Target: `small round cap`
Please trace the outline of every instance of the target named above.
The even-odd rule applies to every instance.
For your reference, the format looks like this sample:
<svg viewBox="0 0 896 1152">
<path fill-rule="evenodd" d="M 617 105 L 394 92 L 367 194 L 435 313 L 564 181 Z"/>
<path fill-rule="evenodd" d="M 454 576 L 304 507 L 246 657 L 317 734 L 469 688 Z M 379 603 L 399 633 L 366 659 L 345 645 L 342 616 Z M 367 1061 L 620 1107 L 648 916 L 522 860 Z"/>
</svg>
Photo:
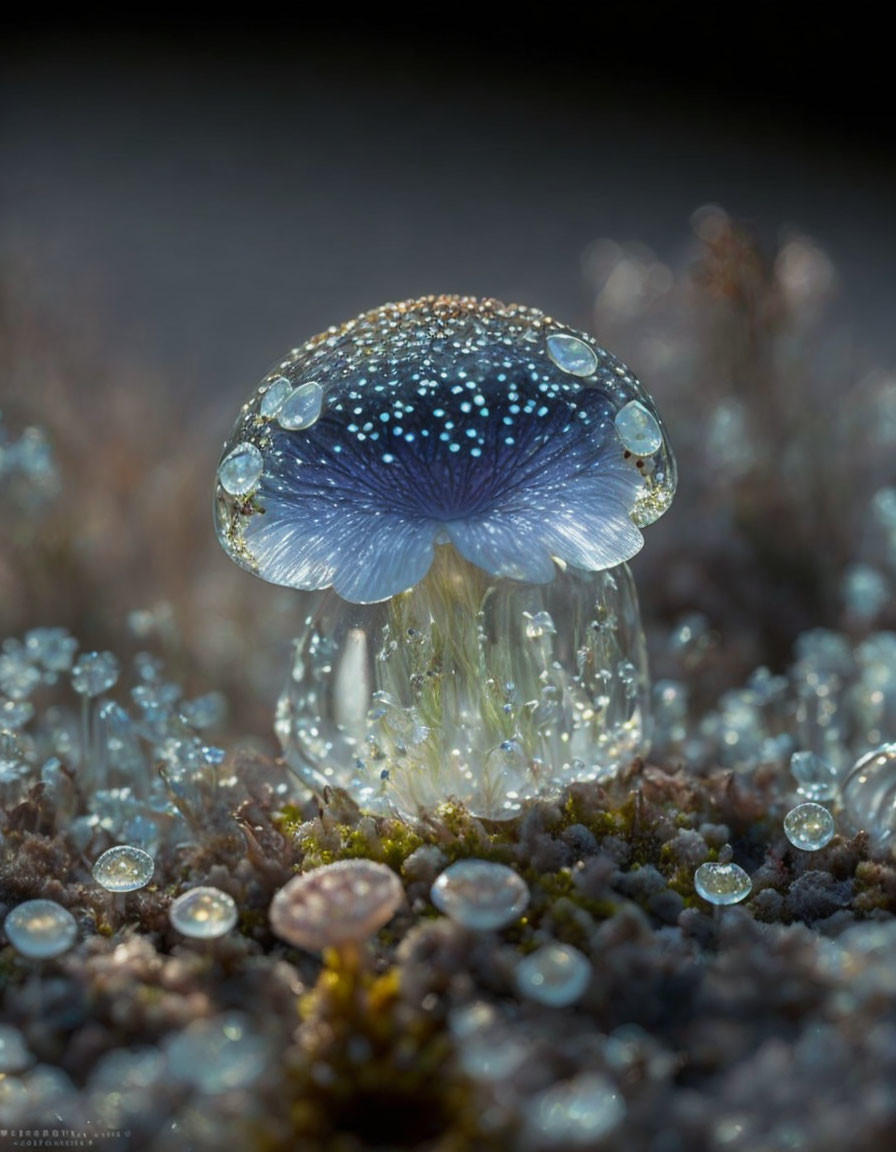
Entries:
<svg viewBox="0 0 896 1152">
<path fill-rule="evenodd" d="M 120 845 L 109 849 L 100 856 L 93 865 L 92 872 L 94 880 L 101 886 L 110 892 L 121 893 L 135 891 L 147 885 L 152 878 L 154 871 L 154 862 L 152 856 L 142 849 L 127 845 Z"/>
<path fill-rule="evenodd" d="M 437 879 L 431 888 L 431 898 L 436 907 L 454 921 L 475 930 L 484 931 L 503 928 L 519 918 L 529 903 L 529 892 L 526 884 L 514 870 L 502 864 L 478 859 L 465 859 L 452 864 Z"/>
<path fill-rule="evenodd" d="M 384 864 L 363 859 L 341 861 L 292 878 L 275 896 L 270 907 L 269 918 L 272 931 L 286 942 L 312 952 L 319 952 L 329 947 L 362 943 L 390 920 L 404 899 L 403 887 L 395 873 Z"/>
<path fill-rule="evenodd" d="M 20 904 L 9 913 L 4 922 L 4 929 L 10 944 L 20 955 L 33 959 L 47 959 L 59 956 L 71 948 L 77 937 L 77 927 L 75 919 L 69 911 L 54 901 L 45 899 L 35 899 Z"/>
<path fill-rule="evenodd" d="M 169 920 L 173 927 L 183 935 L 195 939 L 213 939 L 225 935 L 234 927 L 237 921 L 237 909 L 233 898 L 226 892 L 211 886 L 200 886 L 187 891 L 174 900 L 169 910 Z"/>
</svg>

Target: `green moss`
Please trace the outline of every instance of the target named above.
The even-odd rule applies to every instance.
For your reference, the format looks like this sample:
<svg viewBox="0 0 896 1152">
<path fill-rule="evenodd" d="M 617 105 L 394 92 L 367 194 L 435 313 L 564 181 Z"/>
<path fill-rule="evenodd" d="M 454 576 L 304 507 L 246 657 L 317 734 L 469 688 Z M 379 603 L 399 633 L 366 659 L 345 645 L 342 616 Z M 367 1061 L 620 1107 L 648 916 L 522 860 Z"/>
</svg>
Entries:
<svg viewBox="0 0 896 1152">
<path fill-rule="evenodd" d="M 300 826 L 305 823 L 305 819 L 300 808 L 293 804 L 286 804 L 277 812 L 273 814 L 272 819 L 273 824 L 282 835 L 291 842 L 295 840 Z"/>
<path fill-rule="evenodd" d="M 855 910 L 864 914 L 879 910 L 895 912 L 894 901 L 887 891 L 885 869 L 876 861 L 864 860 L 857 864 L 853 880 Z"/>
<path fill-rule="evenodd" d="M 459 1152 L 471 1147 L 487 1150 L 505 1147 L 504 1137 L 484 1140 L 479 1127 L 480 1103 L 472 1086 L 457 1072 L 451 1042 L 438 1018 L 418 1011 L 402 1000 L 399 969 L 392 968 L 381 975 L 346 968 L 331 954 L 314 990 L 302 998 L 301 1013 L 309 1058 L 286 1069 L 288 1095 L 281 1118 L 287 1129 L 285 1133 L 274 1120 L 270 1130 L 259 1132 L 252 1146 L 276 1152 L 297 1147 L 354 1148 L 372 1146 L 394 1149 L 426 1147 L 441 1152 Z"/>
<path fill-rule="evenodd" d="M 587 828 L 598 840 L 611 835 L 624 836 L 630 827 L 630 814 L 626 813 L 624 805 L 617 808 L 601 809 L 593 807 L 587 801 L 582 790 L 572 789 L 563 806 L 563 812 L 566 819 L 565 826 L 580 824 Z"/>
</svg>

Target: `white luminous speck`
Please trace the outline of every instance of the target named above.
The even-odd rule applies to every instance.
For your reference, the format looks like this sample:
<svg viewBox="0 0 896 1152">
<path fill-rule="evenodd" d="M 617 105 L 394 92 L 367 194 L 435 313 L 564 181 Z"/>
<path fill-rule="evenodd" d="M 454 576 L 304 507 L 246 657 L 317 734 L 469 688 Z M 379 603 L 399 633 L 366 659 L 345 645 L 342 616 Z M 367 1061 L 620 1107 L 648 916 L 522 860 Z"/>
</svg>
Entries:
<svg viewBox="0 0 896 1152">
<path fill-rule="evenodd" d="M 658 451 L 662 444 L 662 434 L 657 420 L 640 401 L 634 400 L 628 403 L 620 410 L 615 419 L 615 425 L 619 436 L 625 448 L 637 456 L 649 456 Z"/>
<path fill-rule="evenodd" d="M 135 891 L 147 885 L 152 878 L 154 871 L 154 861 L 150 854 L 139 848 L 127 845 L 121 845 L 109 849 L 101 855 L 93 865 L 92 873 L 95 881 L 108 891 L 117 893 Z"/>
<path fill-rule="evenodd" d="M 282 376 L 274 379 L 262 397 L 259 408 L 261 416 L 269 419 L 275 417 L 292 391 L 292 386 L 289 380 Z"/>
<path fill-rule="evenodd" d="M 248 494 L 256 487 L 263 470 L 263 461 L 262 454 L 256 446 L 248 442 L 242 442 L 233 449 L 222 462 L 219 469 L 218 478 L 223 489 L 231 496 L 243 496 Z"/>
<path fill-rule="evenodd" d="M 519 918 L 529 902 L 529 892 L 525 883 L 514 870 L 502 864 L 476 859 L 466 859 L 452 864 L 438 877 L 431 889 L 431 897 L 435 906 L 452 920 L 472 929 L 483 931 L 502 928 Z"/>
<path fill-rule="evenodd" d="M 555 333 L 548 336 L 546 342 L 549 357 L 560 369 L 569 374 L 580 377 L 588 377 L 597 370 L 598 360 L 592 348 L 580 338 L 570 334 Z"/>
<path fill-rule="evenodd" d="M 752 883 L 747 873 L 738 865 L 731 863 L 725 864 L 709 862 L 701 865 L 696 870 L 694 879 L 695 889 L 702 898 L 715 905 L 728 905 L 740 902 L 748 896 L 752 889 Z"/>
<path fill-rule="evenodd" d="M 831 814 L 825 807 L 813 802 L 807 802 L 799 805 L 788 812 L 784 820 L 784 828 L 787 838 L 793 846 L 805 851 L 816 851 L 826 846 L 832 839 L 835 833 L 835 823 Z"/>
<path fill-rule="evenodd" d="M 592 969 L 590 962 L 580 951 L 568 945 L 552 942 L 536 950 L 521 960 L 516 969 L 516 984 L 521 995 L 542 1004 L 560 1007 L 572 1004 L 583 995 L 591 979 Z"/>
<path fill-rule="evenodd" d="M 281 427 L 287 430 L 294 431 L 310 427 L 316 422 L 321 413 L 324 395 L 321 386 L 315 382 L 310 382 L 295 388 L 285 400 L 279 410 L 277 420 Z"/>
<path fill-rule="evenodd" d="M 45 899 L 33 899 L 20 904 L 9 913 L 4 922 L 4 928 L 8 941 L 20 955 L 33 959 L 47 959 L 58 956 L 70 949 L 77 938 L 77 927 L 75 919 L 69 911 L 54 901 Z"/>
<path fill-rule="evenodd" d="M 224 935 L 235 926 L 237 919 L 237 907 L 231 896 L 217 888 L 204 886 L 188 890 L 174 901 L 169 910 L 169 918 L 172 926 L 184 936 L 199 939 L 213 939 Z"/>
</svg>

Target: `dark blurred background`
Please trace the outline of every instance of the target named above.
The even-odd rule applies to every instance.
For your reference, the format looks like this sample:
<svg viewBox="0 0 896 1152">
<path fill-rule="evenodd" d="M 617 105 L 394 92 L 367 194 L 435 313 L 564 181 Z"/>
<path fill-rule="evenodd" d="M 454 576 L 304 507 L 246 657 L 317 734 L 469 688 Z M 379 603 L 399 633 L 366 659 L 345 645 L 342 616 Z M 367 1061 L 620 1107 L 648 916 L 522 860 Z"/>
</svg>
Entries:
<svg viewBox="0 0 896 1152">
<path fill-rule="evenodd" d="M 824 296 L 825 311 L 814 329 L 784 309 L 798 337 L 804 406 L 824 413 L 821 396 L 847 396 L 873 365 L 893 363 L 896 167 L 892 145 L 889 47 L 870 10 L 855 5 L 833 22 L 797 5 L 602 5 L 583 10 L 437 7 L 313 16 L 286 24 L 254 8 L 239 26 L 188 18 L 111 26 L 85 16 L 52 22 L 19 14 L 0 44 L 0 403 L 11 435 L 32 421 L 44 424 L 60 460 L 64 500 L 0 572 L 2 635 L 43 623 L 68 623 L 87 644 L 113 644 L 131 610 L 169 602 L 205 675 L 220 680 L 251 643 L 274 680 L 284 665 L 267 651 L 295 629 L 296 602 L 233 569 L 214 542 L 209 505 L 217 455 L 242 400 L 272 362 L 305 337 L 382 302 L 433 292 L 487 294 L 531 304 L 593 332 L 641 373 L 669 424 L 684 479 L 680 497 L 644 549 L 662 569 L 654 583 L 639 574 L 646 611 L 665 620 L 699 607 L 720 627 L 739 613 L 745 635 L 762 616 L 764 634 L 744 648 L 741 671 L 759 658 L 781 664 L 797 631 L 832 618 L 838 578 L 853 542 L 825 549 L 832 575 L 826 586 L 809 570 L 818 527 L 831 521 L 814 488 L 800 498 L 814 525 L 792 555 L 792 512 L 755 493 L 765 456 L 748 453 L 735 475 L 754 527 L 745 535 L 702 458 L 701 389 L 713 386 L 717 418 L 727 420 L 726 396 L 770 408 L 767 430 L 747 411 L 758 445 L 790 437 L 800 413 L 776 407 L 790 386 L 788 329 L 776 312 L 783 295 Z M 732 328 L 701 337 L 705 305 L 666 289 L 694 260 L 694 210 L 714 202 L 743 223 L 751 243 L 705 241 L 716 262 L 702 281 L 742 308 Z M 595 304 L 608 250 L 634 254 L 622 270 L 664 297 L 661 312 Z M 755 337 L 756 319 L 773 344 L 728 363 L 724 354 L 745 334 Z M 792 235 L 814 237 L 815 247 L 780 248 Z M 272 689 L 261 675 L 259 692 L 268 716 Z M 769 593 L 769 579 L 790 589 L 783 599 Z M 754 539 L 775 524 L 781 540 Z"/>
<path fill-rule="evenodd" d="M 434 291 L 460 291 L 523 300 L 571 320 L 587 321 L 589 302 L 580 274 L 580 255 L 597 236 L 640 240 L 674 262 L 693 209 L 710 200 L 751 221 L 766 240 L 783 224 L 795 224 L 821 240 L 841 273 L 843 297 L 854 320 L 889 353 L 896 346 L 890 289 L 896 249 L 888 52 L 860 5 L 831 23 L 815 10 L 761 3 L 739 8 L 699 3 L 684 6 L 603 4 L 576 13 L 555 5 L 532 11 L 439 7 L 273 23 L 253 11 L 239 28 L 189 19 L 149 28 L 19 20 L 2 44 L 2 256 L 15 270 L 17 289 L 52 314 L 69 340 L 99 337 L 110 356 L 157 367 L 186 402 L 213 391 L 222 395 L 221 433 L 237 398 L 282 351 L 309 334 L 382 301 Z"/>
</svg>

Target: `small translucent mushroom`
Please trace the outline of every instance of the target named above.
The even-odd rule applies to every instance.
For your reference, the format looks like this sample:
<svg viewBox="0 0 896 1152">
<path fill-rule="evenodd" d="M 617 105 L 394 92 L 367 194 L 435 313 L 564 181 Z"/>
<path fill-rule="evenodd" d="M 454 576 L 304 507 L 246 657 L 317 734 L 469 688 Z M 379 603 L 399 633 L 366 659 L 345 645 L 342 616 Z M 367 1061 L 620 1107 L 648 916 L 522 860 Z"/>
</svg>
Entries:
<svg viewBox="0 0 896 1152">
<path fill-rule="evenodd" d="M 238 916 L 236 903 L 228 893 L 211 886 L 198 886 L 187 891 L 173 901 L 169 909 L 169 919 L 172 926 L 182 935 L 192 939 L 208 941 L 224 936 L 235 927 Z"/>
<path fill-rule="evenodd" d="M 434 905 L 452 920 L 476 931 L 500 930 L 520 918 L 529 903 L 529 890 L 522 878 L 510 867 L 498 863 L 477 859 L 465 859 L 450 865 L 436 880 L 431 889 L 431 898 Z"/>
<path fill-rule="evenodd" d="M 269 919 L 272 931 L 285 942 L 307 951 L 321 953 L 331 950 L 342 968 L 353 969 L 359 965 L 362 945 L 389 921 L 404 901 L 404 890 L 396 874 L 384 864 L 364 859 L 337 861 L 295 877 L 275 894 L 269 910 Z"/>
<path fill-rule="evenodd" d="M 107 651 L 102 652 L 92 651 L 80 655 L 71 670 L 71 681 L 74 691 L 81 696 L 81 768 L 87 782 L 96 785 L 92 778 L 92 747 L 90 718 L 91 700 L 105 693 L 116 684 L 119 674 L 119 663 L 114 654 Z"/>
<path fill-rule="evenodd" d="M 797 751 L 792 754 L 790 764 L 791 773 L 797 782 L 797 791 L 808 800 L 817 802 L 836 798 L 839 792 L 839 773 L 836 767 L 812 751 Z"/>
<path fill-rule="evenodd" d="M 699 896 L 716 907 L 734 904 L 744 900 L 752 891 L 752 882 L 748 874 L 739 865 L 732 863 L 707 862 L 700 865 L 696 870 L 694 878 L 695 889 Z"/>
<path fill-rule="evenodd" d="M 784 818 L 783 827 L 788 840 L 794 847 L 810 852 L 819 850 L 827 845 L 832 840 L 835 833 L 835 823 L 832 815 L 825 807 L 813 802 L 805 802 L 791 809 Z"/>
<path fill-rule="evenodd" d="M 561 1007 L 573 1004 L 582 997 L 590 982 L 593 972 L 591 963 L 577 948 L 552 941 L 524 957 L 517 965 L 515 975 L 516 986 L 521 995 L 544 1005 Z"/>
<path fill-rule="evenodd" d="M 92 870 L 93 878 L 105 889 L 114 893 L 125 893 L 134 891 L 146 886 L 150 881 L 154 873 L 154 861 L 151 855 L 139 848 L 126 845 L 119 845 L 109 849 L 100 856 L 94 864 Z"/>
<path fill-rule="evenodd" d="M 842 795 L 845 815 L 854 828 L 864 830 L 875 848 L 890 848 L 896 841 L 896 743 L 887 743 L 876 748 L 859 758 L 843 780 Z"/>
<path fill-rule="evenodd" d="M 126 906 L 125 902 L 127 894 L 145 887 L 153 877 L 155 866 L 153 858 L 150 854 L 140 848 L 128 845 L 119 845 L 106 850 L 95 862 L 92 868 L 92 874 L 95 881 L 113 895 L 113 904 L 118 914 L 123 914 Z"/>
<path fill-rule="evenodd" d="M 77 938 L 77 923 L 69 911 L 54 901 L 46 899 L 33 899 L 16 906 L 5 918 L 4 928 L 8 941 L 21 956 L 34 960 L 46 960 L 62 955 L 73 946 Z"/>
</svg>

